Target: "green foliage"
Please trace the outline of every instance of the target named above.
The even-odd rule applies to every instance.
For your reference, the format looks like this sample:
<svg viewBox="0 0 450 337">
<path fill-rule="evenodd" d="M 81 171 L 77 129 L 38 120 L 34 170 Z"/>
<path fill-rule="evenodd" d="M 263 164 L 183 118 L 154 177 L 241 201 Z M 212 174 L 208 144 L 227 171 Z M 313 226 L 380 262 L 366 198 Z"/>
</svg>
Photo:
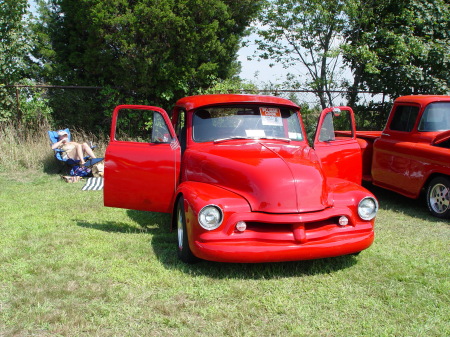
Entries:
<svg viewBox="0 0 450 337">
<path fill-rule="evenodd" d="M 19 83 L 27 74 L 29 55 L 33 39 L 26 23 L 29 18 L 27 12 L 28 5 L 27 0 L 7 0 L 0 2 L 0 122 L 8 121 L 15 117 L 15 113 L 18 109 L 15 97 L 16 93 L 14 88 L 5 86 Z"/>
<path fill-rule="evenodd" d="M 26 26 L 23 19 L 27 12 L 27 0 L 8 0 L 0 2 L 0 83 L 5 84 L 14 84 L 23 74 L 24 62 L 27 54 L 30 48 Z"/>
<path fill-rule="evenodd" d="M 284 68 L 291 69 L 300 65 L 306 69 L 306 79 L 300 79 L 303 83 L 299 84 L 298 76 L 290 75 L 291 87 L 302 85 L 312 90 L 316 91 L 323 108 L 333 104 L 330 91 L 336 88 L 338 69 L 339 54 L 336 42 L 347 23 L 345 13 L 347 5 L 345 1 L 338 1 L 316 0 L 311 1 L 291 0 L 276 0 L 269 2 L 260 17 L 261 28 L 256 31 L 262 39 L 257 40 L 259 57 L 263 59 L 269 59 L 282 64 Z"/>
<path fill-rule="evenodd" d="M 246 0 L 242 1 L 226 0 L 164 0 L 160 1 L 144 0 L 51 0 L 41 2 L 42 23 L 34 28 L 41 42 L 34 55 L 47 65 L 42 75 L 47 81 L 55 84 L 101 86 L 108 88 L 107 97 L 97 97 L 98 106 L 80 106 L 68 111 L 69 115 L 96 115 L 95 119 L 84 125 L 90 128 L 93 122 L 96 126 L 111 107 L 106 107 L 111 103 L 123 103 L 127 100 L 137 104 L 168 106 L 180 97 L 194 93 L 213 84 L 214 79 L 222 80 L 236 74 L 237 68 L 236 57 L 241 38 L 246 32 L 246 28 L 258 11 L 261 1 Z M 61 106 L 54 106 L 56 111 Z"/>
<path fill-rule="evenodd" d="M 392 106 L 391 102 L 371 102 L 366 105 L 361 105 L 357 104 L 351 107 L 354 109 L 357 130 L 383 130 L 387 121 Z"/>
<path fill-rule="evenodd" d="M 397 1 L 385 0 L 383 1 L 357 1 L 354 8 L 349 14 L 352 24 L 346 32 L 346 38 L 348 42 L 343 48 L 345 61 L 351 68 L 354 74 L 354 80 L 351 85 L 353 89 L 367 88 L 372 91 L 384 92 L 394 97 L 401 95 L 414 93 L 427 94 L 444 94 L 449 92 L 450 86 L 450 6 L 447 0 L 417 0 Z M 350 102 L 355 102 L 357 98 L 353 97 Z"/>
<path fill-rule="evenodd" d="M 14 90 L 5 86 L 0 86 L 0 122 L 3 122 L 12 120 L 15 115 L 14 112 L 16 109 L 16 104 L 14 98 Z"/>
<path fill-rule="evenodd" d="M 108 96 L 99 96 L 100 90 L 90 89 L 69 89 L 57 89 L 49 91 L 48 97 L 50 106 L 53 110 L 52 117 L 57 128 L 69 127 L 70 128 L 84 128 L 90 131 L 104 131 L 109 127 L 111 122 L 110 118 L 113 108 L 108 110 L 109 115 L 103 114 L 101 108 Z"/>
<path fill-rule="evenodd" d="M 38 124 L 43 121 L 52 122 L 52 115 L 53 111 L 50 106 L 46 91 L 42 89 L 32 89 L 28 87 L 20 88 L 20 102 L 19 100 L 20 108 L 21 122 L 28 124 L 26 125 Z M 35 84 L 29 80 L 27 83 L 29 85 Z"/>
<path fill-rule="evenodd" d="M 230 78 L 232 79 L 218 80 L 214 80 L 211 87 L 204 89 L 200 89 L 197 94 L 230 94 L 235 93 L 237 94 L 242 93 L 246 93 L 251 94 L 249 93 L 258 94 L 258 89 L 255 84 L 240 80 L 239 78 Z"/>
<path fill-rule="evenodd" d="M 311 107 L 307 104 L 302 104 L 301 107 L 301 113 L 303 122 L 306 130 L 307 138 L 310 144 L 313 144 L 315 132 L 316 132 L 318 121 L 318 119 L 322 110 L 319 106 Z"/>
<path fill-rule="evenodd" d="M 353 0 L 331 1 L 314 0 L 305 2 L 297 0 L 268 0 L 264 11 L 260 17 L 258 49 L 258 57 L 282 64 L 287 69 L 294 69 L 300 65 L 306 69 L 306 77 L 303 78 L 290 73 L 287 79 L 291 88 L 306 87 L 317 92 L 322 108 L 334 104 L 331 91 L 340 87 L 349 90 L 347 105 L 364 110 L 359 116 L 359 122 L 364 127 L 381 128 L 385 120 L 384 113 L 371 113 L 381 108 L 371 103 L 366 107 L 358 106 L 358 91 L 367 90 L 374 92 L 382 92 L 394 98 L 400 95 L 415 93 L 426 94 L 447 94 L 450 88 L 450 4 L 446 0 L 369 1 Z M 352 79 L 339 83 L 337 76 L 342 74 L 338 71 L 341 58 L 352 71 Z"/>
</svg>

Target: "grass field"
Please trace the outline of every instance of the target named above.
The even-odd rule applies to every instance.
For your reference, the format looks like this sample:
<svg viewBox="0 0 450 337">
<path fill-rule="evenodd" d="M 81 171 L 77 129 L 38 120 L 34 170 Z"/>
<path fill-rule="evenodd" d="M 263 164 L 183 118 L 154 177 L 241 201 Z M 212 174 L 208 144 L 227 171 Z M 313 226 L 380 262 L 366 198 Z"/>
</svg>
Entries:
<svg viewBox="0 0 450 337">
<path fill-rule="evenodd" d="M 228 264 L 204 262 L 194 265 L 186 265 L 178 261 L 176 255 L 176 233 L 169 233 L 169 215 L 108 208 L 102 207 L 102 192 L 81 191 L 82 183 L 66 184 L 55 174 L 20 171 L 0 174 L 0 336 L 298 336 L 450 336 L 450 227 L 448 223 L 429 216 L 422 204 L 378 189 L 372 189 L 379 198 L 381 208 L 376 225 L 376 238 L 373 246 L 358 255 L 303 262 L 257 264 Z"/>
</svg>

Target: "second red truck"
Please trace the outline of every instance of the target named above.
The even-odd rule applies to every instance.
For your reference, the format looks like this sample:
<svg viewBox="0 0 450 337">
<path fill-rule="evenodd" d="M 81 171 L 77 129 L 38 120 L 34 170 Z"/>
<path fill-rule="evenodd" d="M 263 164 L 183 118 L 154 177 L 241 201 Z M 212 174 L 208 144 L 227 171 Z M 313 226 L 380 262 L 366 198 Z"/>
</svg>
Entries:
<svg viewBox="0 0 450 337">
<path fill-rule="evenodd" d="M 391 190 L 407 197 L 416 199 L 423 194 L 426 196 L 426 202 L 430 212 L 435 216 L 441 218 L 450 218 L 450 96 L 426 95 L 401 96 L 395 100 L 387 122 L 383 131 L 357 131 L 356 135 L 362 151 L 363 161 L 363 180 L 369 181 L 378 186 Z M 345 135 L 345 132 L 336 131 L 336 134 Z"/>
</svg>

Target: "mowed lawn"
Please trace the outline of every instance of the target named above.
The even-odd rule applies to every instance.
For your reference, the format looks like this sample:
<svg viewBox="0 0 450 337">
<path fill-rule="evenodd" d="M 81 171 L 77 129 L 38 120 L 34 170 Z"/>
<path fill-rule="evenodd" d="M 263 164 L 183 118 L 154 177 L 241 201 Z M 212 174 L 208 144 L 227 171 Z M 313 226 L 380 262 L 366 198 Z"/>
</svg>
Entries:
<svg viewBox="0 0 450 337">
<path fill-rule="evenodd" d="M 374 244 L 358 256 L 346 256 L 322 260 L 263 264 L 229 264 L 205 262 L 189 266 L 179 262 L 176 256 L 176 234 L 169 232 L 169 215 L 103 207 L 102 192 L 81 191 L 82 183 L 66 184 L 55 175 L 32 172 L 0 175 L 0 336 L 320 336 L 450 336 L 450 226 L 448 222 L 431 217 L 421 202 L 407 199 L 382 190 L 370 187 L 379 199 L 381 208 L 376 224 L 376 238 Z"/>
</svg>

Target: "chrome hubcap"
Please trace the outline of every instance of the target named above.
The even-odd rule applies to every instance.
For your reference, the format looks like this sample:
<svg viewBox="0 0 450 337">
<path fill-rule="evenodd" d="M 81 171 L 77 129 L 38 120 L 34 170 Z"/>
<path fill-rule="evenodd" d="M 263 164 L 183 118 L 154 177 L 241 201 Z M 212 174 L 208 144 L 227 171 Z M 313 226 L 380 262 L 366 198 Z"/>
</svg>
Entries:
<svg viewBox="0 0 450 337">
<path fill-rule="evenodd" d="M 442 184 L 436 184 L 432 189 L 430 195 L 430 205 L 435 212 L 441 214 L 445 212 L 449 209 L 450 203 L 450 202 L 449 188 Z"/>
<path fill-rule="evenodd" d="M 177 214 L 177 230 L 178 236 L 177 234 L 178 240 L 178 246 L 180 250 L 183 248 L 183 237 L 184 233 L 183 229 L 182 214 L 181 209 L 178 209 Z"/>
</svg>

